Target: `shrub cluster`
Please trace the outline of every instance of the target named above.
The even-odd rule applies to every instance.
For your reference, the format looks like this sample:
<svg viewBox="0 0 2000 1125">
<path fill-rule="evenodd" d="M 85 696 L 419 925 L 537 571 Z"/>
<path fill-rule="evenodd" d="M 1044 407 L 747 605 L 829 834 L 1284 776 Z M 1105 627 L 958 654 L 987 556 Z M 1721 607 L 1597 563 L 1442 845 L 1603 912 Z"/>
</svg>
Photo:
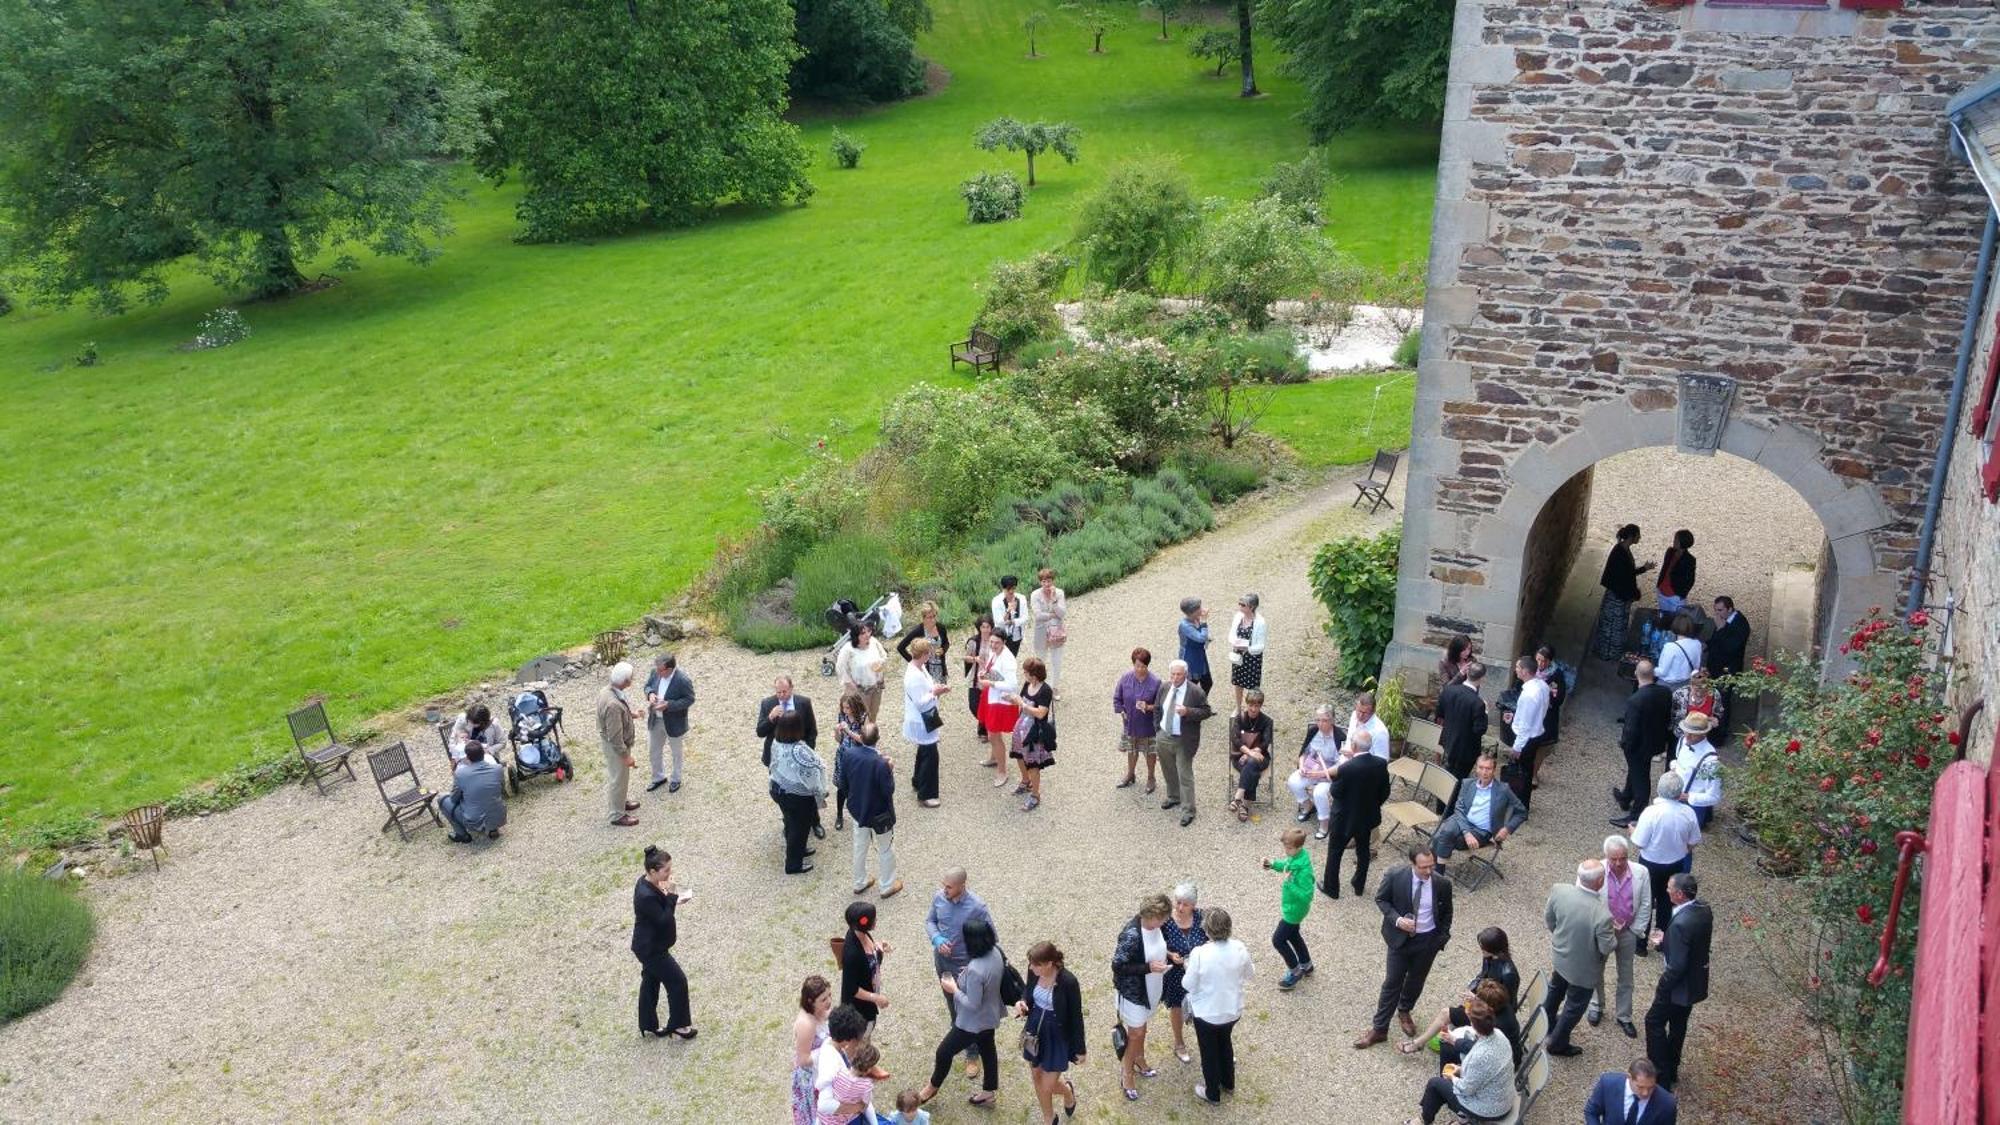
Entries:
<svg viewBox="0 0 2000 1125">
<path fill-rule="evenodd" d="M 1322 544 L 1309 564 L 1309 581 L 1315 595 L 1329 613 L 1328 631 L 1338 649 L 1337 682 L 1345 688 L 1363 689 L 1376 674 L 1393 634 L 1395 592 L 1401 528 L 1391 528 L 1373 537 L 1347 537 Z"/>
<path fill-rule="evenodd" d="M 0 1025 L 55 1001 L 76 974 L 89 950 L 95 927 L 87 904 L 64 885 L 18 870 L 0 872 Z"/>
<path fill-rule="evenodd" d="M 1032 341 L 1055 336 L 1061 332 L 1061 324 L 1055 309 L 1055 294 L 1067 276 L 1072 264 L 1068 258 L 1044 251 L 1022 261 L 996 263 L 982 289 L 983 302 L 976 321 L 977 325 L 998 338 L 1011 351 Z"/>
<path fill-rule="evenodd" d="M 844 132 L 837 127 L 832 130 L 830 148 L 839 168 L 850 170 L 857 168 L 867 144 L 852 135 Z"/>
<path fill-rule="evenodd" d="M 1399 343 L 1393 355 L 1392 362 L 1397 368 L 1416 368 L 1419 359 L 1421 342 L 1421 330 L 1408 332 Z"/>
<path fill-rule="evenodd" d="M 242 314 L 236 309 L 226 307 L 214 310 L 205 316 L 198 325 L 198 331 L 193 341 L 193 346 L 198 349 L 209 349 L 229 346 L 250 336 L 250 328 Z"/>
<path fill-rule="evenodd" d="M 1261 196 L 1277 199 L 1301 221 L 1315 227 L 1323 225 L 1325 198 L 1335 179 L 1322 150 L 1312 149 L 1298 162 L 1279 162 L 1266 177 L 1261 185 Z"/>
<path fill-rule="evenodd" d="M 1158 160 L 1125 163 L 1114 168 L 1099 189 L 1079 209 L 1075 235 L 1088 278 L 1113 288 L 1155 291 L 1169 280 L 1185 253 L 1201 220 L 1188 177 L 1172 164 Z"/>
<path fill-rule="evenodd" d="M 1019 218 L 1023 204 L 1024 193 L 1020 180 L 1010 172 L 983 171 L 961 183 L 960 194 L 966 204 L 968 222 L 977 224 L 998 222 Z"/>
</svg>

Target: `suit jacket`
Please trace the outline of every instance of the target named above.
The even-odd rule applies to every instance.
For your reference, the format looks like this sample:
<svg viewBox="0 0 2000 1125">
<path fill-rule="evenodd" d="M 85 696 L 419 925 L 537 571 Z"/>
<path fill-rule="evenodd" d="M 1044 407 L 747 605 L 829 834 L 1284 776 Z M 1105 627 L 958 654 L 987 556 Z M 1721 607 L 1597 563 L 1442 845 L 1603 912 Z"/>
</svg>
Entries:
<svg viewBox="0 0 2000 1125">
<path fill-rule="evenodd" d="M 647 709 L 647 722 L 649 726 L 663 726 L 666 734 L 671 737 L 684 736 L 689 726 L 688 711 L 695 699 L 691 678 L 683 671 L 676 668 L 662 690 L 661 679 L 656 669 L 648 678 L 645 690 L 647 696 L 660 695 L 667 709 L 657 712 Z"/>
<path fill-rule="evenodd" d="M 1584 1108 L 1585 1125 L 1624 1125 L 1627 1076 L 1621 1070 L 1600 1075 Z M 1672 1092 L 1657 1086 L 1638 1120 L 1638 1125 L 1677 1125 L 1677 1104 Z"/>
<path fill-rule="evenodd" d="M 1391 949 L 1399 949 L 1416 935 L 1406 933 L 1394 924 L 1404 915 L 1414 915 L 1416 906 L 1412 865 L 1403 864 L 1384 875 L 1374 899 L 1384 918 L 1382 933 L 1385 941 Z M 1431 878 L 1436 941 L 1439 948 L 1448 943 L 1453 915 L 1452 882 L 1442 869 L 1435 869 Z"/>
<path fill-rule="evenodd" d="M 1381 810 L 1391 791 L 1387 762 L 1371 753 L 1360 753 L 1346 759 L 1337 768 L 1331 789 L 1333 834 L 1342 837 L 1362 837 L 1365 848 L 1366 838 L 1381 822 Z"/>
<path fill-rule="evenodd" d="M 1632 873 L 1631 890 L 1633 911 L 1630 931 L 1637 936 L 1639 943 L 1636 953 L 1645 956 L 1652 925 L 1652 911 L 1653 907 L 1649 868 L 1635 859 L 1628 858 L 1628 865 Z M 1605 901 L 1609 913 L 1611 883 L 1608 870 L 1606 880 L 1600 895 Z"/>
<path fill-rule="evenodd" d="M 1191 756 L 1198 750 L 1202 722 L 1213 715 L 1204 690 L 1191 678 L 1186 681 L 1183 705 L 1189 708 L 1190 714 L 1180 718 L 1182 733 L 1177 741 Z M 1165 711 L 1167 700 L 1174 690 L 1171 680 L 1163 677 L 1154 701 L 1159 710 L 1159 739 L 1173 741 L 1174 737 L 1169 732 L 1173 717 Z"/>
<path fill-rule="evenodd" d="M 758 705 L 755 729 L 756 735 L 763 740 L 762 755 L 763 763 L 768 769 L 776 724 L 769 716 L 772 709 L 778 705 L 779 699 L 774 695 L 763 699 Z M 816 747 L 817 727 L 811 700 L 795 692 L 792 697 L 794 709 L 803 721 L 804 731 L 803 740 L 807 745 Z"/>
<path fill-rule="evenodd" d="M 1673 693 L 1670 689 L 1656 682 L 1639 687 L 1629 696 L 1625 705 L 1623 725 L 1620 737 L 1621 747 L 1627 757 L 1650 759 L 1665 752 L 1672 732 Z"/>
<path fill-rule="evenodd" d="M 1705 654 L 1705 664 L 1710 676 L 1730 675 L 1742 671 L 1750 633 L 1749 623 L 1740 610 L 1734 613 L 1729 622 L 1718 627 L 1710 639 Z"/>
<path fill-rule="evenodd" d="M 859 742 L 843 741 L 837 752 L 847 793 L 847 810 L 857 824 L 875 831 L 883 831 L 882 823 L 886 820 L 892 831 L 894 819 L 894 779 L 891 764 L 875 749 Z"/>
<path fill-rule="evenodd" d="M 1490 726 L 1487 704 L 1472 686 L 1462 682 L 1449 685 L 1439 694 L 1433 716 L 1442 728 L 1441 742 L 1447 769 L 1461 779 L 1470 773 L 1480 752 L 1483 737 Z"/>
<path fill-rule="evenodd" d="M 1496 778 L 1491 790 L 1490 807 L 1492 831 L 1504 827 L 1510 835 L 1519 830 L 1529 813 L 1510 786 Z M 1460 787 L 1452 811 L 1470 825 L 1470 811 L 1478 789 L 1477 781 L 1468 778 Z"/>
<path fill-rule="evenodd" d="M 635 956 L 643 961 L 670 951 L 677 940 L 675 913 L 679 895 L 665 894 L 642 877 L 637 881 L 634 894 L 635 918 L 630 947 Z"/>
<path fill-rule="evenodd" d="M 1711 909 L 1706 903 L 1696 900 L 1677 912 L 1664 928 L 1666 936 L 1663 952 L 1665 964 L 1657 985 L 1657 996 L 1675 1005 L 1689 1006 L 1707 999 L 1713 921 Z"/>
<path fill-rule="evenodd" d="M 1545 910 L 1545 919 L 1551 938 L 1555 971 L 1571 984 L 1595 988 L 1601 981 L 1605 959 L 1615 945 L 1613 922 L 1600 894 L 1572 884 L 1556 884 L 1551 890 Z"/>
</svg>

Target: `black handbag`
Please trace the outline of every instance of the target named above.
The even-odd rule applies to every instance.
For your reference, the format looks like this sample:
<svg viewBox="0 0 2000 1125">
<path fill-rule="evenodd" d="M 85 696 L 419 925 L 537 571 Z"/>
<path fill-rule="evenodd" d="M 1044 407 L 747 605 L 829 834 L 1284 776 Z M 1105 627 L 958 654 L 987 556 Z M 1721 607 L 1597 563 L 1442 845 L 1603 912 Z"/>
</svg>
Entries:
<svg viewBox="0 0 2000 1125">
<path fill-rule="evenodd" d="M 944 724 L 939 708 L 934 705 L 919 711 L 919 715 L 923 728 L 927 732 L 935 732 L 941 729 Z"/>
<path fill-rule="evenodd" d="M 893 831 L 897 821 L 896 815 L 893 810 L 879 814 L 864 826 L 872 832 L 879 834 L 886 834 Z"/>
<path fill-rule="evenodd" d="M 1114 1023 L 1111 1035 L 1111 1040 L 1115 1057 L 1122 1060 L 1129 1045 L 1129 1035 L 1122 1023 Z"/>
</svg>

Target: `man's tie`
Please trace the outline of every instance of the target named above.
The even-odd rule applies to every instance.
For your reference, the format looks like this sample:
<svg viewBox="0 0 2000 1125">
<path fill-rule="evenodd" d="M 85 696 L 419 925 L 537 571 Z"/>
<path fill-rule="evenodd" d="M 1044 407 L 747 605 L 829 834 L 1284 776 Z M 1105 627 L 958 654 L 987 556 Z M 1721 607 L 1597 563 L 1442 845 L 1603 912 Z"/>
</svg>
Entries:
<svg viewBox="0 0 2000 1125">
<path fill-rule="evenodd" d="M 1628 1094 L 1626 1112 L 1624 1116 L 1624 1125 L 1638 1125 L 1641 1107 L 1641 1101 L 1635 1096 Z"/>
</svg>

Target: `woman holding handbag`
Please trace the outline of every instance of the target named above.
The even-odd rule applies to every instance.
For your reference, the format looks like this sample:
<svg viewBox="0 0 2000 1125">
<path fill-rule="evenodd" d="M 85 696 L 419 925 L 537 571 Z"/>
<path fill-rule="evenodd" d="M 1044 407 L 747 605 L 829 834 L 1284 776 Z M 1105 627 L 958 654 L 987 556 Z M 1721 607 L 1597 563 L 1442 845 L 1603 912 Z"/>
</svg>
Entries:
<svg viewBox="0 0 2000 1125">
<path fill-rule="evenodd" d="M 907 643 L 908 664 L 904 674 L 904 710 L 903 735 L 916 746 L 911 782 L 923 807 L 934 808 L 939 806 L 939 759 L 938 744 L 943 724 L 940 699 L 949 689 L 945 683 L 935 680 L 931 671 L 933 646 L 928 638 L 919 637 Z"/>
<path fill-rule="evenodd" d="M 974 622 L 972 635 L 967 639 L 961 654 L 962 671 L 967 683 L 967 705 L 974 719 L 976 742 L 986 743 L 988 735 L 981 718 L 985 689 L 979 678 L 989 637 L 993 634 L 993 623 L 990 617 L 981 614 Z"/>
<path fill-rule="evenodd" d="M 1049 667 L 1048 682 L 1053 686 L 1060 678 L 1063 650 L 1067 640 L 1066 625 L 1067 606 L 1065 592 L 1054 585 L 1055 573 L 1053 569 L 1044 567 L 1038 573 L 1038 586 L 1029 596 L 1034 652 Z"/>
<path fill-rule="evenodd" d="M 1041 804 L 1040 777 L 1043 769 L 1055 763 L 1056 733 L 1053 717 L 1054 691 L 1047 682 L 1048 670 L 1042 659 L 1030 656 L 1021 662 L 1022 688 L 1010 697 L 1019 713 L 1013 732 L 1010 756 L 1020 761 L 1021 784 L 1014 792 L 1024 796 L 1022 811 L 1033 811 Z"/>
<path fill-rule="evenodd" d="M 1072 1065 L 1081 1066 L 1086 1062 L 1085 1025 L 1079 980 L 1064 967 L 1064 954 L 1053 943 L 1042 941 L 1028 949 L 1029 994 L 1014 1006 L 1015 1014 L 1026 1020 L 1022 1037 L 1022 1055 L 1031 1066 L 1031 1076 L 1043 1120 L 1056 1125 L 1055 1098 L 1059 1086 L 1064 1094 L 1063 1117 L 1073 1117 L 1077 1103 L 1076 1089 L 1066 1073 Z"/>
</svg>

